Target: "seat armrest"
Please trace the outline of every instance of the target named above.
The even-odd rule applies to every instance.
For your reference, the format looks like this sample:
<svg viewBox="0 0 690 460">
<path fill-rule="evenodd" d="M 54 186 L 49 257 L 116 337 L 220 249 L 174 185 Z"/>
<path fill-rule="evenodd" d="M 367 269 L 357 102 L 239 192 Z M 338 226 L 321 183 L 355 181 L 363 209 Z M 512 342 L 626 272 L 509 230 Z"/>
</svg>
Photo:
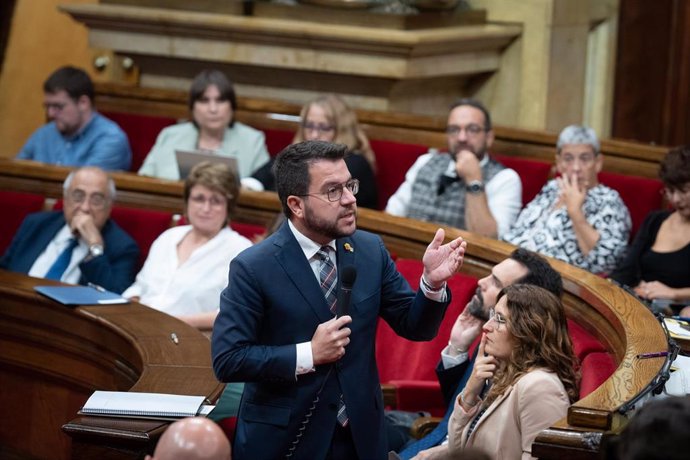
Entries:
<svg viewBox="0 0 690 460">
<path fill-rule="evenodd" d="M 392 409 L 397 409 L 397 389 L 396 385 L 390 384 L 381 384 L 381 390 L 382 388 L 384 407 Z"/>
<path fill-rule="evenodd" d="M 410 428 L 410 432 L 411 436 L 415 439 L 421 439 L 432 431 L 440 422 L 443 419 L 439 417 L 420 417 L 415 420 Z"/>
</svg>

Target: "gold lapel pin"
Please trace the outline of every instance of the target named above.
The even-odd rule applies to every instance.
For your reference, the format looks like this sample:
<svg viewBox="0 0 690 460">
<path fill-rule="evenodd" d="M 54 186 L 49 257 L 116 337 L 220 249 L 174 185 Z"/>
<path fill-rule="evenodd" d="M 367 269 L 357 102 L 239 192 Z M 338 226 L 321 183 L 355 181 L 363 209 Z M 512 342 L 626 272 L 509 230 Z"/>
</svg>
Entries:
<svg viewBox="0 0 690 460">
<path fill-rule="evenodd" d="M 348 243 L 344 243 L 344 246 L 343 246 L 346 251 L 352 253 L 354 252 L 354 250 L 353 246 Z"/>
</svg>

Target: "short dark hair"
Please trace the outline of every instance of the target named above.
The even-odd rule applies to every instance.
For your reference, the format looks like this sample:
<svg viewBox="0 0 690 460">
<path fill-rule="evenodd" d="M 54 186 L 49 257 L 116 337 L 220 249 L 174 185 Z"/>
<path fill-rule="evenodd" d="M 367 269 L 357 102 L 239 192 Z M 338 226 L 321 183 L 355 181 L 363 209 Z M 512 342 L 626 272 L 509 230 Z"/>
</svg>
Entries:
<svg viewBox="0 0 690 460">
<path fill-rule="evenodd" d="M 88 74 L 82 69 L 70 66 L 65 66 L 58 69 L 51 74 L 43 84 L 43 88 L 44 92 L 53 94 L 62 90 L 66 91 L 71 98 L 76 102 L 83 95 L 87 96 L 93 104 L 94 98 L 94 86 Z"/>
<path fill-rule="evenodd" d="M 340 144 L 335 144 L 323 141 L 305 141 L 290 145 L 281 151 L 276 158 L 272 170 L 274 176 L 276 180 L 276 188 L 284 213 L 288 219 L 293 215 L 287 204 L 287 198 L 292 195 L 297 196 L 307 195 L 310 185 L 309 166 L 315 162 L 321 160 L 337 161 L 344 158 L 348 152 L 347 146 Z"/>
<path fill-rule="evenodd" d="M 682 447 L 687 440 L 690 427 L 690 397 L 684 396 L 682 397 L 671 397 L 660 399 L 652 399 L 639 409 L 617 439 L 613 441 L 617 447 L 615 456 L 620 460 L 678 460 L 687 458 L 687 453 Z"/>
<path fill-rule="evenodd" d="M 517 248 L 511 253 L 510 258 L 518 262 L 527 268 L 529 272 L 523 278 L 516 280 L 514 284 L 518 283 L 535 285 L 546 289 L 559 298 L 563 295 L 563 284 L 561 275 L 554 269 L 550 265 L 544 258 L 536 253 L 523 248 Z"/>
<path fill-rule="evenodd" d="M 235 208 L 240 191 L 240 180 L 235 171 L 225 164 L 221 163 L 214 163 L 207 161 L 199 163 L 193 167 L 185 181 L 184 188 L 184 201 L 187 205 L 191 194 L 191 190 L 195 185 L 200 185 L 225 196 L 227 203 L 227 218 L 229 220 Z"/>
<path fill-rule="evenodd" d="M 492 123 L 490 114 L 488 110 L 482 103 L 475 99 L 469 98 L 461 98 L 452 103 L 449 108 L 449 112 L 460 106 L 469 106 L 475 108 L 479 110 L 483 113 L 485 120 L 485 124 L 484 129 L 488 131 L 492 130 Z"/>
<path fill-rule="evenodd" d="M 232 83 L 223 72 L 215 69 L 205 69 L 195 76 L 190 86 L 188 104 L 190 112 L 193 110 L 194 103 L 200 100 L 208 87 L 212 85 L 216 86 L 220 94 L 221 101 L 228 100 L 233 111 L 233 115 L 228 126 L 234 125 L 234 113 L 237 108 L 236 94 Z M 196 121 L 192 119 L 192 122 L 197 125 Z"/>
<path fill-rule="evenodd" d="M 670 150 L 661 162 L 659 172 L 659 176 L 665 186 L 672 188 L 681 188 L 690 182 L 690 145 L 676 147 Z"/>
</svg>

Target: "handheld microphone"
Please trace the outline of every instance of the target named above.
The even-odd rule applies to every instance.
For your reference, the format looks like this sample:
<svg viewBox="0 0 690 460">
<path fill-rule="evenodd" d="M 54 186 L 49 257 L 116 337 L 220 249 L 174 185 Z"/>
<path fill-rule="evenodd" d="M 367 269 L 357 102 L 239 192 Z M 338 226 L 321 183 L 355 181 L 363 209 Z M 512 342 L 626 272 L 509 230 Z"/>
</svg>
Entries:
<svg viewBox="0 0 690 460">
<path fill-rule="evenodd" d="M 347 265 L 341 268 L 338 273 L 339 277 L 340 285 L 337 296 L 336 311 L 336 316 L 340 317 L 348 314 L 351 301 L 352 288 L 356 278 L 356 268 L 352 265 Z"/>
</svg>

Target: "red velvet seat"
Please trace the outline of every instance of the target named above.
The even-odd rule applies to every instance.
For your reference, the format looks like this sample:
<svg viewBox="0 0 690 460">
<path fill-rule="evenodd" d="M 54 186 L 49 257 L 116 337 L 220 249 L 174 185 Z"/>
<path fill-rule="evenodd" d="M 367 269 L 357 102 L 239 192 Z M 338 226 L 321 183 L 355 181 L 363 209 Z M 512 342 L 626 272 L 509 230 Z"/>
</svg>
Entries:
<svg viewBox="0 0 690 460">
<path fill-rule="evenodd" d="M 493 157 L 505 166 L 516 171 L 521 180 L 522 186 L 522 201 L 523 207 L 534 199 L 541 189 L 547 182 L 551 174 L 553 166 L 551 163 L 521 158 L 520 157 L 492 154 Z"/>
<path fill-rule="evenodd" d="M 385 321 L 379 320 L 376 339 L 376 358 L 381 382 L 395 385 L 397 389 L 397 409 L 413 411 L 422 410 L 429 411 L 433 415 L 442 416 L 446 409 L 436 377 L 435 370 L 441 351 L 446 345 L 454 321 L 464 308 L 476 289 L 477 282 L 476 278 L 461 274 L 457 274 L 448 282 L 453 296 L 436 338 L 429 342 L 414 342 L 399 337 Z M 408 281 L 413 289 L 417 289 L 422 271 L 422 263 L 417 260 L 399 258 L 396 262 L 398 270 Z"/>
<path fill-rule="evenodd" d="M 45 200 L 43 196 L 37 194 L 20 192 L 6 191 L 0 191 L 0 213 L 2 216 L 2 231 L 0 231 L 0 254 L 3 254 L 10 244 L 12 239 L 25 217 L 31 213 L 41 211 L 43 208 Z"/>
<path fill-rule="evenodd" d="M 378 188 L 379 209 L 384 209 L 390 197 L 399 187 L 404 181 L 405 175 L 409 168 L 412 166 L 419 156 L 425 153 L 429 150 L 427 146 L 416 144 L 410 144 L 391 141 L 379 140 L 370 140 L 370 144 L 376 156 L 377 166 L 376 177 Z"/>
<path fill-rule="evenodd" d="M 585 356 L 581 363 L 580 399 L 585 397 L 601 385 L 607 379 L 613 374 L 617 367 L 616 363 L 611 353 L 603 351 L 590 353 Z"/>
<path fill-rule="evenodd" d="M 654 210 L 661 209 L 663 205 L 663 198 L 661 192 L 663 189 L 663 183 L 659 180 L 646 178 L 638 176 L 625 175 L 608 172 L 601 172 L 598 177 L 600 182 L 618 191 L 622 199 L 628 208 L 632 222 L 631 241 L 647 215 Z"/>
<path fill-rule="evenodd" d="M 129 140 L 132 153 L 132 163 L 129 171 L 137 172 L 153 146 L 158 135 L 163 128 L 177 123 L 176 118 L 127 113 L 111 112 L 102 112 L 102 114 L 118 124 L 127 135 Z"/>
<path fill-rule="evenodd" d="M 379 321 L 376 340 L 376 357 L 381 383 L 395 385 L 397 393 L 396 409 L 412 411 L 428 411 L 435 416 L 442 416 L 446 409 L 435 373 L 435 368 L 440 358 L 440 352 L 446 346 L 449 335 L 456 318 L 462 311 L 476 289 L 477 279 L 458 273 L 448 282 L 453 296 L 436 338 L 429 342 L 412 342 L 400 337 L 383 321 Z M 576 322 L 569 319 L 568 325 L 576 356 L 581 364 L 582 379 L 581 388 L 581 397 L 585 396 L 595 389 L 609 377 L 616 369 L 615 361 L 604 345 Z M 408 259 L 397 259 L 396 264 L 399 271 L 408 281 L 413 289 L 417 289 L 422 270 L 421 261 Z M 469 350 L 471 354 L 478 344 L 478 338 Z"/>
<path fill-rule="evenodd" d="M 291 131 L 276 129 L 263 129 L 266 139 L 265 143 L 268 151 L 271 156 L 274 157 L 287 146 L 291 144 L 295 136 L 295 132 Z"/>
<path fill-rule="evenodd" d="M 117 206 L 112 207 L 111 218 L 136 241 L 139 246 L 140 252 L 139 266 L 143 265 L 149 252 L 150 246 L 157 237 L 171 226 L 173 213 L 167 212 Z"/>
</svg>

